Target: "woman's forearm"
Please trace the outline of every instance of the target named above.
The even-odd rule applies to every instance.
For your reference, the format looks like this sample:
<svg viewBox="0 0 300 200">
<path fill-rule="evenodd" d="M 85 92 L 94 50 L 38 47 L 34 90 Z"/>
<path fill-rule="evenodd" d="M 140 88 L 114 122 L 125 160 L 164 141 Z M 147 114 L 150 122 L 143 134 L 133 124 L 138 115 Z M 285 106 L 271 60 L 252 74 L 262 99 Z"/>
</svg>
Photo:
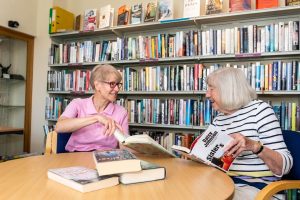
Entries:
<svg viewBox="0 0 300 200">
<path fill-rule="evenodd" d="M 72 132 L 89 125 L 94 123 L 98 121 L 98 120 L 97 116 L 89 116 L 91 117 L 77 118 L 67 118 L 63 117 L 59 118 L 59 119 L 56 125 L 55 130 L 57 132 L 63 133 L 64 132 Z"/>
<path fill-rule="evenodd" d="M 277 175 L 281 175 L 282 173 L 283 163 L 283 159 L 281 155 L 277 152 L 268 148 L 269 147 L 264 146 L 264 148 L 262 152 L 257 155 L 266 163 L 266 164 L 273 173 Z"/>
</svg>

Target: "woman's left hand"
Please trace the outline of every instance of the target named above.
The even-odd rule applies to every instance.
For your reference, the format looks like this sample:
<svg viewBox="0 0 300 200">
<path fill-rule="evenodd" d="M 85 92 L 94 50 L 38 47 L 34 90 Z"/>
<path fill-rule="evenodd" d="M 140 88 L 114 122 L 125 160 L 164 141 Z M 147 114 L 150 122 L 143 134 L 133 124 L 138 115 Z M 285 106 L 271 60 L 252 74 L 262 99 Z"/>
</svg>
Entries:
<svg viewBox="0 0 300 200">
<path fill-rule="evenodd" d="M 229 135 L 234 138 L 234 140 L 226 146 L 224 150 L 226 155 L 232 155 L 234 158 L 238 156 L 241 152 L 246 151 L 248 151 L 257 152 L 259 148 L 259 143 L 246 137 L 239 133 L 234 133 Z"/>
</svg>

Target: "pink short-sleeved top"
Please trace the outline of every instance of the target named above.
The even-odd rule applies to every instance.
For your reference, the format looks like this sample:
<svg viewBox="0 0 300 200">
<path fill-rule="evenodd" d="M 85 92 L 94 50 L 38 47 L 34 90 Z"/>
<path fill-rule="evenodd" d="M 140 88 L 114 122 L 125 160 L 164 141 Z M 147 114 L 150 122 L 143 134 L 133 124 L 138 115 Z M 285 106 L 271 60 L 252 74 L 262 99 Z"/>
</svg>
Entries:
<svg viewBox="0 0 300 200">
<path fill-rule="evenodd" d="M 104 134 L 106 130 L 104 126 L 101 123 L 97 122 L 77 130 L 73 132 L 66 146 L 66 150 L 71 152 L 76 151 L 90 151 L 98 149 L 100 150 L 113 149 L 118 147 L 118 142 L 113 135 L 109 136 L 105 136 Z M 96 115 L 103 115 L 111 118 L 121 125 L 125 133 L 128 134 L 128 119 L 127 110 L 121 106 L 110 102 L 103 112 L 98 113 L 95 108 L 92 100 L 93 96 L 92 97 L 83 99 L 76 99 L 72 100 L 65 110 L 62 115 L 67 118 L 78 118 L 91 116 Z"/>
</svg>

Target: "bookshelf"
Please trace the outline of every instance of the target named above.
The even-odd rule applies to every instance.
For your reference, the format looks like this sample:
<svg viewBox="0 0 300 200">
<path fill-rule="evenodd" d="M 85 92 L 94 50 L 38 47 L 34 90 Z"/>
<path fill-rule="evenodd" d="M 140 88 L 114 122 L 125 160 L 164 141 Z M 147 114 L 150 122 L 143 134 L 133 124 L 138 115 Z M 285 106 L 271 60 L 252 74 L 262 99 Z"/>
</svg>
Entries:
<svg viewBox="0 0 300 200">
<path fill-rule="evenodd" d="M 134 58 L 118 56 L 112 60 L 108 59 L 86 62 L 64 63 L 64 61 L 50 62 L 49 66 L 52 71 L 70 70 L 79 69 L 83 71 L 90 70 L 97 64 L 111 64 L 118 68 L 123 74 L 124 89 L 119 92 L 119 96 L 121 104 L 128 108 L 128 112 L 134 120 L 130 120 L 130 130 L 139 131 L 154 131 L 199 134 L 208 126 L 207 120 L 201 123 L 191 121 L 200 113 L 194 113 L 191 107 L 192 117 L 188 120 L 186 116 L 170 124 L 170 119 L 162 123 L 162 119 L 157 120 L 160 123 L 155 123 L 147 122 L 137 123 L 135 119 L 146 116 L 139 116 L 137 107 L 140 101 L 144 99 L 156 99 L 159 103 L 158 110 L 162 106 L 161 102 L 165 100 L 175 99 L 179 101 L 180 108 L 176 113 L 185 112 L 187 106 L 194 106 L 199 107 L 201 102 L 205 108 L 205 89 L 204 77 L 198 83 L 203 84 L 195 89 L 195 81 L 191 75 L 192 82 L 188 89 L 182 88 L 178 89 L 179 86 L 168 86 L 164 89 L 163 83 L 158 83 L 159 89 L 136 89 L 137 86 L 130 89 L 126 89 L 126 82 L 138 81 L 143 75 L 146 80 L 148 74 L 145 72 L 147 67 L 171 70 L 179 66 L 179 71 L 183 73 L 195 73 L 195 65 L 203 65 L 203 69 L 213 70 L 220 66 L 232 66 L 242 67 L 245 72 L 250 71 L 254 64 L 259 62 L 262 65 L 274 66 L 274 62 L 279 61 L 286 64 L 295 62 L 299 70 L 299 42 L 296 50 L 290 49 L 281 51 L 277 50 L 258 51 L 257 49 L 250 52 L 248 50 L 244 53 L 238 52 L 234 49 L 224 53 L 210 52 L 203 53 L 203 46 L 200 50 L 193 46 L 190 48 L 195 52 L 187 54 L 187 49 L 183 55 L 167 56 L 143 56 L 139 55 Z M 127 25 L 115 26 L 108 28 L 99 29 L 89 32 L 76 31 L 51 34 L 50 36 L 53 42 L 57 44 L 62 44 L 80 41 L 84 41 L 101 42 L 106 41 L 119 43 L 124 38 L 136 41 L 141 36 L 143 41 L 147 40 L 147 37 L 152 38 L 168 37 L 166 41 L 171 37 L 182 34 L 185 36 L 189 34 L 200 36 L 207 31 L 215 32 L 222 31 L 228 28 L 238 30 L 250 25 L 256 27 L 256 32 L 260 29 L 267 29 L 268 25 L 277 26 L 279 22 L 283 22 L 286 27 L 290 21 L 297 21 L 299 26 L 299 18 L 300 6 L 290 6 L 268 9 L 252 10 L 230 13 L 223 13 L 212 15 L 201 16 L 192 18 L 183 18 L 158 22 L 152 22 L 135 25 Z M 260 86 L 257 90 L 259 98 L 273 102 L 278 105 L 284 100 L 295 103 L 299 108 L 300 102 L 299 96 L 300 92 L 300 85 L 292 89 L 266 89 Z M 48 92 L 50 97 L 54 97 L 58 96 L 71 99 L 77 96 L 83 97 L 91 95 L 92 91 L 69 91 L 53 90 Z M 182 83 L 182 80 L 168 80 L 172 78 L 167 76 L 167 83 L 181 85 L 187 84 L 187 78 Z M 209 113 L 207 118 L 211 119 L 214 114 L 208 106 Z M 154 119 L 161 117 L 163 111 L 160 109 Z M 252 83 L 255 89 L 256 80 L 252 80 Z M 55 123 L 55 118 L 52 118 L 50 123 Z M 207 116 L 206 110 L 200 112 Z M 184 103 L 192 100 L 190 105 Z M 136 102 L 130 106 L 131 100 Z M 180 72 L 177 77 L 182 78 Z M 165 109 L 164 114 L 170 111 Z M 131 111 L 132 107 L 137 110 Z M 298 31 L 298 42 L 300 40 Z M 127 69 L 130 75 L 126 74 Z M 144 71 L 139 74 L 140 70 Z M 117 54 L 121 54 L 120 50 Z M 164 72 L 160 71 L 160 75 Z M 135 73 L 139 75 L 131 75 Z M 157 76 L 153 74 L 149 76 Z M 299 83 L 299 75 L 297 80 Z"/>
</svg>

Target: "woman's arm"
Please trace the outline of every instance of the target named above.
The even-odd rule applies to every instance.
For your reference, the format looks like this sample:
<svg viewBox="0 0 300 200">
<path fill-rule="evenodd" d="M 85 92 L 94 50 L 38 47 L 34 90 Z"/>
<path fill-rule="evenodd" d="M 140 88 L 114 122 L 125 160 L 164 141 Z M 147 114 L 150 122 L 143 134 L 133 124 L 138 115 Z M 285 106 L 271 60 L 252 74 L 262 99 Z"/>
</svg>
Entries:
<svg viewBox="0 0 300 200">
<path fill-rule="evenodd" d="M 104 125 L 106 129 L 105 135 L 112 135 L 116 127 L 116 124 L 114 120 L 110 118 L 106 117 L 102 115 L 93 115 L 93 116 L 78 118 L 69 118 L 62 116 L 59 118 L 55 128 L 56 133 L 57 132 L 63 133 L 66 132 L 72 132 L 84 127 L 98 122 Z"/>
<path fill-rule="evenodd" d="M 225 150 L 225 152 L 226 150 L 228 155 L 233 155 L 234 158 L 238 156 L 241 152 L 246 151 L 251 151 L 254 153 L 258 152 L 260 149 L 262 144 L 256 141 L 250 139 L 246 137 L 239 133 L 235 133 L 230 135 L 235 139 L 229 144 Z M 281 175 L 282 174 L 283 164 L 283 159 L 280 153 L 273 150 L 265 146 L 264 146 L 262 151 L 258 154 L 257 154 L 259 158 L 261 158 L 273 173 L 277 175 Z"/>
</svg>

